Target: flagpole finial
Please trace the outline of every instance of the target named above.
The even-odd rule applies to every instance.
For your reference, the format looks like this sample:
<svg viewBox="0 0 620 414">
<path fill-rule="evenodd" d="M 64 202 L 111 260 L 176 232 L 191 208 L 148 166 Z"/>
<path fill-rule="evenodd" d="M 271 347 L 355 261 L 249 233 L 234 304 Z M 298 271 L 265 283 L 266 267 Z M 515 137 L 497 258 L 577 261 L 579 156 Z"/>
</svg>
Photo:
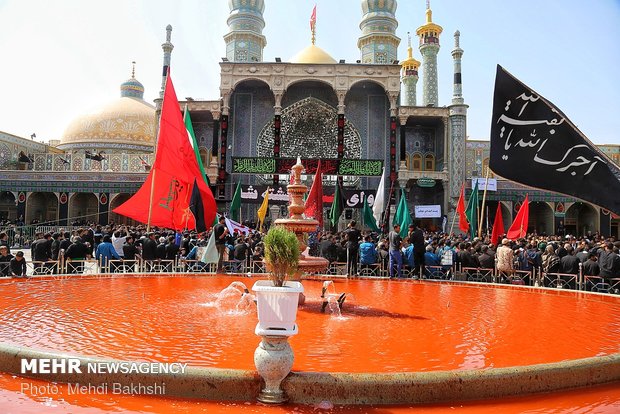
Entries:
<svg viewBox="0 0 620 414">
<path fill-rule="evenodd" d="M 311 39 L 312 45 L 315 45 L 316 39 L 316 5 L 315 3 L 311 16 L 310 21 L 311 35 Z"/>
</svg>

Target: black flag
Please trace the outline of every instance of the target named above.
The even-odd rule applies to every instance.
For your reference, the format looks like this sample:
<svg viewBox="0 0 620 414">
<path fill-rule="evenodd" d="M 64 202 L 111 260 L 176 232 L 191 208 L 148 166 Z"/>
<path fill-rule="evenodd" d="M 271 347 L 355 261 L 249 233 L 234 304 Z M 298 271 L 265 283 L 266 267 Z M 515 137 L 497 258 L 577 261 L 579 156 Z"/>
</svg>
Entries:
<svg viewBox="0 0 620 414">
<path fill-rule="evenodd" d="M 190 199 L 189 206 L 190 210 L 193 214 L 195 219 L 196 227 L 196 232 L 203 232 L 207 230 L 207 226 L 204 219 L 205 215 L 204 203 L 196 179 L 194 179 L 194 183 Z"/>
<path fill-rule="evenodd" d="M 587 201 L 620 214 L 620 169 L 591 143 L 575 125 L 554 105 L 515 78 L 498 65 L 495 84 L 490 142 L 490 167 L 493 172 L 505 178 L 525 185 L 568 195 Z"/>
</svg>

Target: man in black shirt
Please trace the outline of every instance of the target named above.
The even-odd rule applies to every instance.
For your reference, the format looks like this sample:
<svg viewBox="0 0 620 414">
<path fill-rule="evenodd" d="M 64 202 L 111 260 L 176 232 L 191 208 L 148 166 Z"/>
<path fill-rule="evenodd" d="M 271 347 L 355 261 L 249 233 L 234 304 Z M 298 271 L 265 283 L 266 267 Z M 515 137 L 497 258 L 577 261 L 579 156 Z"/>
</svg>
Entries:
<svg viewBox="0 0 620 414">
<path fill-rule="evenodd" d="M 219 256 L 216 273 L 221 273 L 223 269 L 223 260 L 224 252 L 226 248 L 226 238 L 229 233 L 228 229 L 225 224 L 225 216 L 220 216 L 218 224 L 214 226 L 213 230 L 216 246 Z"/>
<path fill-rule="evenodd" d="M 356 227 L 356 221 L 352 220 L 349 224 L 348 228 L 345 232 L 347 239 L 347 272 L 348 276 L 354 276 L 358 274 L 359 250 L 359 242 L 361 238 L 361 233 Z"/>
<path fill-rule="evenodd" d="M 59 247 L 60 250 L 66 251 L 71 244 L 70 236 L 71 238 L 71 236 L 70 232 L 64 232 L 61 236 Z"/>
<path fill-rule="evenodd" d="M 415 275 L 419 277 L 423 274 L 425 258 L 425 244 L 424 235 L 422 230 L 419 225 L 415 225 L 415 228 L 411 234 L 410 241 L 413 245 L 414 249 L 414 255 Z"/>
<path fill-rule="evenodd" d="M 393 231 L 390 232 L 388 236 L 389 244 L 389 274 L 391 278 L 396 278 L 394 277 L 402 278 L 402 254 L 401 250 L 402 246 L 402 239 L 400 235 L 400 225 L 396 223 L 393 227 Z"/>
<path fill-rule="evenodd" d="M 123 246 L 123 251 L 124 255 L 123 264 L 128 271 L 133 272 L 135 269 L 135 265 L 136 255 L 138 254 L 138 250 L 134 242 L 134 237 L 130 235 L 126 237 L 125 243 Z"/>
<path fill-rule="evenodd" d="M 22 251 L 18 251 L 15 256 L 15 257 L 11 259 L 9 263 L 10 272 L 10 276 L 19 278 L 23 277 L 27 277 L 26 273 L 27 269 L 26 265 L 26 261 L 24 257 L 24 253 Z"/>
<path fill-rule="evenodd" d="M 142 257 L 145 263 L 145 271 L 152 271 L 153 265 L 153 261 L 157 259 L 157 246 L 156 237 L 155 233 L 151 232 L 147 234 L 147 238 L 142 241 Z"/>
<path fill-rule="evenodd" d="M 325 235 L 323 239 L 320 244 L 320 255 L 331 263 L 337 260 L 337 247 L 335 243 L 335 237 L 332 235 Z"/>
<path fill-rule="evenodd" d="M 0 277 L 5 277 L 10 276 L 10 272 L 9 265 L 10 262 L 13 257 L 9 252 L 8 247 L 4 245 L 0 245 Z"/>
<path fill-rule="evenodd" d="M 65 253 L 65 257 L 67 260 L 67 273 L 77 273 L 81 269 L 83 270 L 84 263 L 83 261 L 90 255 L 89 250 L 90 250 L 82 241 L 81 237 L 76 237 L 71 245 L 67 249 Z"/>
<path fill-rule="evenodd" d="M 7 248 L 8 253 L 10 254 L 10 248 L 8 238 L 8 234 L 5 232 L 0 232 L 0 246 L 6 246 Z"/>
</svg>

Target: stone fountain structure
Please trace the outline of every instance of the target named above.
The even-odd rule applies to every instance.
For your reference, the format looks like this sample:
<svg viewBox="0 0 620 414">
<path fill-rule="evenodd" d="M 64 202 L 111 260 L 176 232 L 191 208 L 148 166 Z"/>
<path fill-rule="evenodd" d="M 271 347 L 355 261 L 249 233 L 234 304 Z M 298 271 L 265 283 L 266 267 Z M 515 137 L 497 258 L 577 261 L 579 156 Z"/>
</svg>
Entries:
<svg viewBox="0 0 620 414">
<path fill-rule="evenodd" d="M 272 330 L 262 329 L 259 322 L 255 333 L 263 338 L 255 351 L 254 360 L 258 373 L 264 379 L 265 384 L 257 398 L 261 402 L 271 404 L 279 404 L 287 401 L 287 397 L 281 388 L 281 382 L 290 372 L 294 359 L 293 351 L 288 342 L 288 337 L 298 334 L 296 323 L 293 329 Z M 327 269 L 329 262 L 323 258 L 309 256 L 306 242 L 307 232 L 316 231 L 319 224 L 317 220 L 302 217 L 305 208 L 303 197 L 307 190 L 307 186 L 301 183 L 301 174 L 304 169 L 298 156 L 297 162 L 292 168 L 292 183 L 287 186 L 290 201 L 289 206 L 289 218 L 276 220 L 273 224 L 284 227 L 296 235 L 301 253 L 297 271 L 289 284 L 296 284 L 299 295 L 299 305 L 305 302 L 303 287 L 299 281 L 304 273 L 321 272 Z"/>
<path fill-rule="evenodd" d="M 297 162 L 291 169 L 292 177 L 292 183 L 287 186 L 290 202 L 288 208 L 289 214 L 289 218 L 275 220 L 274 225 L 282 226 L 295 233 L 299 242 L 301 255 L 297 271 L 291 280 L 300 280 L 304 273 L 322 272 L 328 268 L 329 264 L 328 260 L 324 258 L 310 256 L 307 249 L 307 233 L 315 231 L 319 225 L 318 220 L 302 217 L 305 207 L 303 200 L 304 195 L 307 191 L 307 186 L 301 183 L 301 175 L 304 169 L 299 156 Z"/>
</svg>

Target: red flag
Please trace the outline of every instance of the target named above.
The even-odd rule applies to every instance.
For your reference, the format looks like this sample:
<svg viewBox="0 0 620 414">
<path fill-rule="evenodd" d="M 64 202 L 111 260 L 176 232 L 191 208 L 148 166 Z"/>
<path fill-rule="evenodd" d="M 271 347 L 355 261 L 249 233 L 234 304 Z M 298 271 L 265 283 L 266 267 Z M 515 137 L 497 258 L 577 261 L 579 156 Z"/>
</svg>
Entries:
<svg viewBox="0 0 620 414">
<path fill-rule="evenodd" d="M 517 239 L 522 238 L 526 236 L 529 218 L 529 210 L 528 193 L 526 196 L 513 223 L 509 229 L 507 233 L 507 238 L 512 239 Z"/>
<path fill-rule="evenodd" d="M 194 179 L 202 176 L 193 150 L 191 146 L 171 78 L 168 72 L 162 108 L 156 156 L 151 172 L 138 192 L 123 204 L 115 209 L 114 212 L 134 219 L 144 223 L 149 222 L 149 204 L 152 199 L 150 218 L 150 225 L 172 228 L 176 230 L 191 229 L 196 228 L 196 221 L 213 224 L 216 212 L 216 204 L 212 193 L 205 181 Z M 199 193 L 203 203 L 204 221 L 194 217 L 190 209 L 190 199 L 194 186 L 198 186 Z"/>
<path fill-rule="evenodd" d="M 456 211 L 459 215 L 459 227 L 462 232 L 467 233 L 469 229 L 469 224 L 466 213 L 465 209 L 464 184 L 463 184 L 461 189 Z"/>
<path fill-rule="evenodd" d="M 319 159 L 313 183 L 306 201 L 304 214 L 308 217 L 313 217 L 318 221 L 321 228 L 323 227 L 323 194 L 322 179 L 321 162 Z"/>
<path fill-rule="evenodd" d="M 315 5 L 312 12 L 310 20 L 310 26 L 311 30 L 314 30 L 316 23 L 316 5 Z"/>
<path fill-rule="evenodd" d="M 501 208 L 501 203 L 498 202 L 498 205 L 493 225 L 491 239 L 491 243 L 497 246 L 500 238 L 504 233 L 504 228 L 502 215 Z"/>
</svg>

